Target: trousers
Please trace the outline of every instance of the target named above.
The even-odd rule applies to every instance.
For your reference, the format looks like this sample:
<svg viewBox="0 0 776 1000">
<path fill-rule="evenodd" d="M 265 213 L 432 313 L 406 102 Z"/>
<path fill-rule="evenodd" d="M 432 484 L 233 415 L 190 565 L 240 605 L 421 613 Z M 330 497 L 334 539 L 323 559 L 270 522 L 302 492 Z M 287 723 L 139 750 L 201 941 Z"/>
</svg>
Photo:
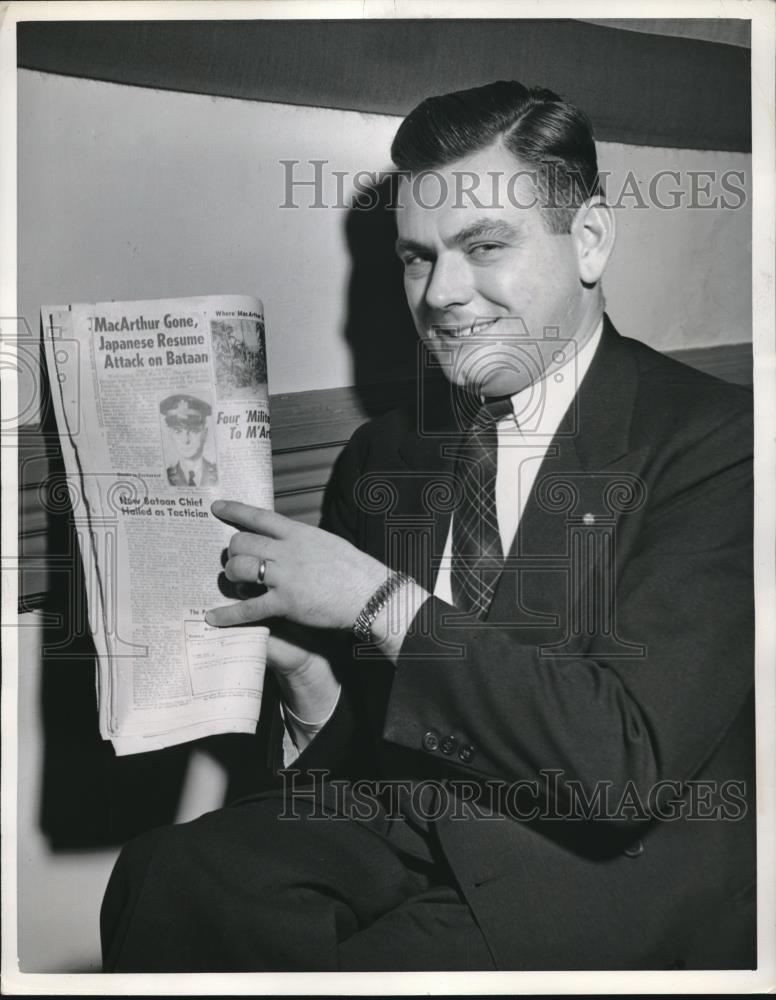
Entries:
<svg viewBox="0 0 776 1000">
<path fill-rule="evenodd" d="M 289 802 L 277 793 L 267 793 L 211 813 L 189 823 L 152 830 L 126 845 L 110 877 L 101 912 L 103 963 L 105 972 L 369 971 L 478 970 L 495 968 L 489 948 L 435 841 L 433 826 L 425 830 L 383 813 L 364 822 L 310 800 Z"/>
</svg>

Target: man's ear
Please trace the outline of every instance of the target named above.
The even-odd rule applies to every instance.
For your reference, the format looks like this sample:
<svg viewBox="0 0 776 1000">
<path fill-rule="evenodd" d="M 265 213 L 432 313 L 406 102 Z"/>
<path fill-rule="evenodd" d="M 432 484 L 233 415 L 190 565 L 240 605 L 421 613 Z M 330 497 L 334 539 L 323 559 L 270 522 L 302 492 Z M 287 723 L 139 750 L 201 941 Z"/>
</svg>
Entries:
<svg viewBox="0 0 776 1000">
<path fill-rule="evenodd" d="M 595 284 L 600 280 L 608 261 L 615 242 L 616 229 L 613 211 L 600 196 L 595 196 L 580 206 L 573 221 L 571 231 L 577 255 L 579 273 L 582 281 L 587 284 Z"/>
</svg>

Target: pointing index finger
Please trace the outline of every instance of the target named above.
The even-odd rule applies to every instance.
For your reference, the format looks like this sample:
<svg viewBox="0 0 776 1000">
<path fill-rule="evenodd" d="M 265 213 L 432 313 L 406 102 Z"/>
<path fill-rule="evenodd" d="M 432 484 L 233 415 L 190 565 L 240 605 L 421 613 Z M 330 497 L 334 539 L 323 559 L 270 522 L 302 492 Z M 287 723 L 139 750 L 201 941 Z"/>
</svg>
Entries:
<svg viewBox="0 0 776 1000">
<path fill-rule="evenodd" d="M 282 538 L 287 531 L 288 519 L 273 511 L 234 501 L 218 500 L 212 503 L 211 512 L 219 519 L 229 524 L 276 538 Z"/>
<path fill-rule="evenodd" d="M 226 627 L 252 624 L 274 615 L 272 600 L 268 593 L 259 597 L 240 601 L 234 604 L 221 606 L 206 611 L 205 620 L 210 626 L 219 627 Z"/>
</svg>

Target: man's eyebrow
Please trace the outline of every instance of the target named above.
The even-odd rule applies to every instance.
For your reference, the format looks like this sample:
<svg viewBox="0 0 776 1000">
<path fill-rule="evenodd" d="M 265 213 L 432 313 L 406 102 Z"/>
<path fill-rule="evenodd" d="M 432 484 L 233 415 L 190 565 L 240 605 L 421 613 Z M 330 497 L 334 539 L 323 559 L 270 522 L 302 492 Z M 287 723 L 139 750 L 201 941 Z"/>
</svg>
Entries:
<svg viewBox="0 0 776 1000">
<path fill-rule="evenodd" d="M 445 241 L 449 246 L 458 246 L 471 240 L 486 237 L 508 239 L 518 238 L 520 231 L 520 227 L 502 219 L 494 219 L 482 218 L 477 219 L 454 234 Z"/>
</svg>

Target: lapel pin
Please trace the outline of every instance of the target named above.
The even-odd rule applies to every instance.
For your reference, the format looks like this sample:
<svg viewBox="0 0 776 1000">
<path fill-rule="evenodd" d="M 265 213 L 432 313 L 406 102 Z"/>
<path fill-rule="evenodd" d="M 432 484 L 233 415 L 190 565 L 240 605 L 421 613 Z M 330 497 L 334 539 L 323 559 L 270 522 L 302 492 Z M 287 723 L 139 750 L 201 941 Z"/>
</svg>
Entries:
<svg viewBox="0 0 776 1000">
<path fill-rule="evenodd" d="M 585 513 L 582 520 L 585 525 L 590 526 L 594 525 L 595 521 L 595 516 L 591 513 Z"/>
</svg>

